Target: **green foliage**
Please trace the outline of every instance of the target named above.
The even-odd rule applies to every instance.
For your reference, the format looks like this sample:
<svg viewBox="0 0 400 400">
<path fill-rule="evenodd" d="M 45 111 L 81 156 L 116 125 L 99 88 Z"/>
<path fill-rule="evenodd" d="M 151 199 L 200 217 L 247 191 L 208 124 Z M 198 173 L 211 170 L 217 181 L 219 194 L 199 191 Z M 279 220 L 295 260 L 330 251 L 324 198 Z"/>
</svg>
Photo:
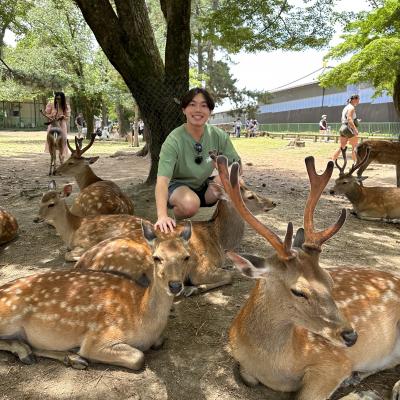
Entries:
<svg viewBox="0 0 400 400">
<path fill-rule="evenodd" d="M 333 86 L 343 86 L 354 83 L 369 82 L 373 84 L 376 89 L 375 96 L 381 95 L 384 90 L 394 94 L 396 76 L 400 75 L 400 3 L 396 0 L 373 1 L 375 8 L 369 13 L 360 13 L 354 21 L 346 25 L 341 43 L 330 50 L 326 57 L 327 60 L 335 60 L 348 59 L 321 76 L 321 84 L 326 87 Z"/>
<path fill-rule="evenodd" d="M 220 0 L 218 7 L 210 7 L 207 14 L 203 14 L 200 23 L 204 27 L 203 37 L 224 48 L 233 54 L 242 50 L 253 52 L 263 50 L 269 51 L 277 49 L 294 50 L 301 50 L 305 48 L 322 48 L 332 36 L 335 17 L 333 10 L 335 0 L 302 0 L 302 7 L 295 7 L 286 0 L 269 0 L 265 1 L 253 0 Z"/>
</svg>

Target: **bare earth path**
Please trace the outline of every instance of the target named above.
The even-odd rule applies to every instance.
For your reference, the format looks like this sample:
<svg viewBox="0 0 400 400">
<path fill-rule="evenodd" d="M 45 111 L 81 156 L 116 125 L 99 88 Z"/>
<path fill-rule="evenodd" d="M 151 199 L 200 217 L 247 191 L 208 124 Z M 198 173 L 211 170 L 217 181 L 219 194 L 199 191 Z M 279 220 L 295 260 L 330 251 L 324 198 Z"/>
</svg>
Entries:
<svg viewBox="0 0 400 400">
<path fill-rule="evenodd" d="M 92 363 L 87 371 L 77 371 L 53 361 L 41 358 L 36 365 L 24 366 L 11 354 L 0 352 L 0 399 L 87 399 L 178 400 L 233 400 L 290 399 L 291 395 L 272 392 L 264 387 L 248 388 L 237 378 L 234 363 L 226 348 L 227 332 L 230 322 L 244 301 L 253 283 L 234 272 L 234 284 L 203 295 L 177 301 L 175 314 L 170 320 L 166 331 L 167 341 L 161 350 L 147 353 L 145 369 L 136 373 L 120 368 Z M 34 224 L 33 219 L 37 212 L 41 194 L 47 187 L 48 156 L 44 154 L 25 154 L 0 157 L 0 205 L 15 214 L 20 226 L 20 234 L 16 240 L 0 248 L 0 284 L 18 277 L 41 271 L 71 268 L 63 260 L 65 248 L 53 229 L 45 224 Z M 270 139 L 258 138 L 253 140 L 258 152 L 245 145 L 251 138 L 234 141 L 245 162 L 245 177 L 251 187 L 280 203 L 276 209 L 260 218 L 282 236 L 288 221 L 293 221 L 295 228 L 302 226 L 303 207 L 308 193 L 308 181 L 303 159 L 310 154 L 316 154 L 317 170 L 322 171 L 336 145 L 307 143 L 304 149 L 292 149 L 286 146 L 286 142 L 277 140 L 275 148 L 263 151 L 263 145 Z M 320 261 L 324 267 L 354 265 L 361 268 L 370 267 L 398 272 L 400 231 L 395 225 L 366 222 L 349 215 L 343 229 L 325 245 Z M 113 179 L 133 197 L 137 214 L 155 220 L 153 189 L 143 185 L 149 167 L 146 159 L 129 155 L 113 158 L 103 155 L 93 168 L 100 177 Z M 316 226 L 321 229 L 336 220 L 342 207 L 351 208 L 346 198 L 329 196 L 327 189 L 321 198 L 316 215 Z M 387 399 L 392 385 L 400 377 L 399 368 L 376 375 L 351 390 L 373 390 L 380 399 Z M 367 185 L 395 185 L 395 171 L 393 166 L 372 165 Z M 265 256 L 272 248 L 248 228 L 241 250 Z M 55 177 L 59 186 L 72 180 L 65 177 Z M 212 211 L 205 209 L 196 219 L 206 219 Z M 94 145 L 90 155 L 97 154 Z"/>
</svg>

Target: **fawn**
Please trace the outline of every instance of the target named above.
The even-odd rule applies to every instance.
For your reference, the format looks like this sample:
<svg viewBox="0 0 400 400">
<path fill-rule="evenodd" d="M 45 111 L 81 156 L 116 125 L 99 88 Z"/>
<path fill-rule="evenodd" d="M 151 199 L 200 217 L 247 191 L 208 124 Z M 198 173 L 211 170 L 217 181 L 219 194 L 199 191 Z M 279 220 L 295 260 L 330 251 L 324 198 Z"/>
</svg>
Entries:
<svg viewBox="0 0 400 400">
<path fill-rule="evenodd" d="M 192 236 L 190 247 L 192 256 L 188 268 L 184 294 L 188 296 L 216 288 L 231 283 L 233 274 L 222 269 L 225 259 L 224 250 L 238 248 L 244 232 L 244 222 L 235 210 L 233 206 L 222 187 L 210 182 L 210 187 L 219 200 L 215 211 L 210 221 L 192 221 Z M 82 255 L 75 267 L 79 269 L 112 270 L 122 271 L 137 279 L 147 272 L 151 267 L 151 255 L 139 234 L 135 237 L 131 234 L 129 238 L 121 236 L 111 238 L 97 244 Z M 275 203 L 257 194 L 247 188 L 242 190 L 246 205 L 255 212 L 268 211 L 275 207 Z M 179 233 L 183 228 L 183 224 L 179 224 L 176 228 Z M 161 236 L 168 235 L 160 233 Z"/>
<path fill-rule="evenodd" d="M 114 182 L 107 180 L 103 180 L 96 175 L 90 167 L 91 164 L 98 160 L 99 157 L 84 158 L 82 155 L 93 145 L 96 135 L 92 135 L 89 144 L 83 148 L 79 148 L 78 138 L 75 136 L 75 149 L 73 149 L 67 139 L 67 144 L 71 152 L 71 157 L 56 170 L 57 174 L 73 175 L 77 181 L 80 191 L 71 208 L 72 213 L 79 216 L 85 216 L 111 214 L 133 214 L 134 210 L 133 203 L 127 195 Z"/>
<path fill-rule="evenodd" d="M 18 225 L 17 221 L 13 215 L 4 209 L 5 208 L 0 207 L 0 245 L 4 244 L 12 240 L 17 236 L 18 230 Z"/>
<path fill-rule="evenodd" d="M 347 163 L 346 152 L 346 147 L 342 152 L 344 163 L 342 167 L 335 161 L 336 165 L 339 170 L 339 176 L 335 182 L 335 186 L 330 191 L 331 194 L 339 193 L 344 194 L 353 205 L 352 213 L 361 219 L 375 221 L 381 221 L 395 223 L 400 222 L 400 188 L 396 187 L 364 187 L 361 183 L 367 177 L 353 177 L 352 175 L 355 171 L 360 169 L 368 163 L 370 152 L 368 148 L 363 159 L 356 162 L 346 174 L 345 169 Z"/>
<path fill-rule="evenodd" d="M 354 268 L 333 268 L 328 271 L 318 266 L 322 244 L 338 232 L 346 219 L 345 209 L 335 224 L 319 232 L 315 231 L 313 217 L 316 205 L 331 176 L 334 166 L 331 161 L 322 175 L 316 174 L 313 156 L 305 160 L 311 187 L 304 213 L 304 229 L 299 229 L 293 242 L 293 226 L 290 222 L 283 241 L 272 231 L 253 216 L 246 208 L 240 196 L 237 165 L 233 166 L 229 177 L 226 158 L 219 156 L 218 166 L 225 189 L 243 218 L 274 247 L 275 253 L 266 259 L 254 256 L 241 256 L 233 252 L 228 252 L 228 256 L 244 275 L 258 279 L 245 304 L 236 316 L 229 330 L 229 342 L 232 355 L 239 364 L 241 377 L 249 385 L 255 385 L 259 382 L 277 391 L 297 392 L 296 400 L 326 400 L 345 380 L 354 378 L 353 373 L 357 371 L 360 378 L 395 365 L 400 362 L 400 334 L 398 328 L 400 320 L 400 278 L 390 273 L 380 271 Z M 396 400 L 400 394 L 400 384 L 396 384 L 393 390 Z"/>
<path fill-rule="evenodd" d="M 77 261 L 82 254 L 88 249 L 100 242 L 110 237 L 136 235 L 142 236 L 141 229 L 141 218 L 131 215 L 101 215 L 82 217 L 72 214 L 64 200 L 72 191 L 71 185 L 65 185 L 62 192 L 55 190 L 56 186 L 53 180 L 49 185 L 50 190 L 42 196 L 39 212 L 40 219 L 35 219 L 35 223 L 43 219 L 52 223 L 60 236 L 69 249 L 65 256 L 66 261 Z"/>
<path fill-rule="evenodd" d="M 136 370 L 141 368 L 144 362 L 144 352 L 151 347 L 159 347 L 162 343 L 162 333 L 166 325 L 174 297 L 181 293 L 187 266 L 190 256 L 188 244 L 191 234 L 191 224 L 187 223 L 181 234 L 165 240 L 158 237 L 151 224 L 142 222 L 143 236 L 152 250 L 153 266 L 153 279 L 148 287 L 142 287 L 133 280 L 107 272 L 87 271 L 59 271 L 33 275 L 15 280 L 0 287 L 0 349 L 16 353 L 21 361 L 28 364 L 34 362 L 34 355 L 53 358 L 79 369 L 86 368 L 88 364 L 86 359 Z"/>
</svg>

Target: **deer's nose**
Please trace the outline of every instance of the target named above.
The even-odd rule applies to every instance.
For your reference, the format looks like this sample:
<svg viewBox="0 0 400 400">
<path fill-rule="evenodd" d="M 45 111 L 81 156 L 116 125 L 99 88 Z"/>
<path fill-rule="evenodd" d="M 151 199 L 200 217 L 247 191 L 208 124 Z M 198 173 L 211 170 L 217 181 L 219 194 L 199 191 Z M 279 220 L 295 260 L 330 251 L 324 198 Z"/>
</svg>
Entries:
<svg viewBox="0 0 400 400">
<path fill-rule="evenodd" d="M 182 291 L 183 287 L 183 286 L 182 282 L 178 281 L 171 281 L 168 283 L 171 293 L 176 294 L 180 293 Z"/>
<path fill-rule="evenodd" d="M 332 189 L 328 192 L 332 195 L 336 194 L 334 193 L 336 192 Z"/>
<path fill-rule="evenodd" d="M 354 330 L 346 330 L 341 332 L 341 337 L 342 337 L 344 341 L 346 346 L 349 347 L 353 346 L 356 343 L 358 336 L 357 332 Z"/>
</svg>

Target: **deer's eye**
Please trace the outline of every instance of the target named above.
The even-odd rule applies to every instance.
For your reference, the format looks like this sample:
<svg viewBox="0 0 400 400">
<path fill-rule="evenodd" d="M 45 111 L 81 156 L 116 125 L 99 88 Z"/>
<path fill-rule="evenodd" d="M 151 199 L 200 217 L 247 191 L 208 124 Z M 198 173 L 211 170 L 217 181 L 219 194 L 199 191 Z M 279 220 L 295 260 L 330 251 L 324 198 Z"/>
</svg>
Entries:
<svg viewBox="0 0 400 400">
<path fill-rule="evenodd" d="M 55 206 L 55 204 L 50 204 L 49 203 L 48 208 L 51 208 Z"/>
<path fill-rule="evenodd" d="M 189 261 L 190 257 L 191 256 L 186 256 L 184 259 L 185 262 Z"/>
<path fill-rule="evenodd" d="M 296 289 L 290 289 L 293 295 L 297 297 L 302 297 L 300 298 L 308 299 L 307 295 L 303 292 Z"/>
</svg>

